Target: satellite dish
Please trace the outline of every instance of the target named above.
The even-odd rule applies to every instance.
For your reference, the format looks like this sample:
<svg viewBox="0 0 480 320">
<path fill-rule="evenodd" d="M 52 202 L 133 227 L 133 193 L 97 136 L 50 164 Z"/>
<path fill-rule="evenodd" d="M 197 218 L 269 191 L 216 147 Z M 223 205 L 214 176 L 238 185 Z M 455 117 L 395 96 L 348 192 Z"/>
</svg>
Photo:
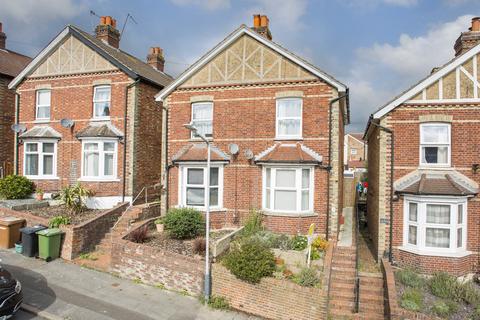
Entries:
<svg viewBox="0 0 480 320">
<path fill-rule="evenodd" d="M 17 133 L 22 133 L 26 131 L 26 126 L 22 124 L 13 124 L 11 127 L 12 131 L 16 132 Z"/>
<path fill-rule="evenodd" d="M 74 121 L 70 119 L 61 119 L 60 123 L 62 127 L 66 128 L 70 128 L 73 127 L 74 123 Z"/>
<path fill-rule="evenodd" d="M 233 143 L 231 143 L 230 145 L 229 143 L 228 149 L 229 147 L 229 152 L 233 155 L 234 155 L 238 154 L 239 150 L 239 146 L 237 144 Z"/>
<path fill-rule="evenodd" d="M 253 151 L 250 149 L 246 149 L 244 152 L 245 157 L 250 160 L 251 159 L 253 159 L 254 155 Z"/>
</svg>

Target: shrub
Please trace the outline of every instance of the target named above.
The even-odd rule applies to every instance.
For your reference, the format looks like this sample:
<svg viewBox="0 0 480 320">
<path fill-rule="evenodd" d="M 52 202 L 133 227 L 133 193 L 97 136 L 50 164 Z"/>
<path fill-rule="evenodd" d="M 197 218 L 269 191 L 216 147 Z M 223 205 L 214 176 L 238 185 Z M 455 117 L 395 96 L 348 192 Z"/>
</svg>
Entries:
<svg viewBox="0 0 480 320">
<path fill-rule="evenodd" d="M 225 297 L 212 295 L 208 301 L 208 306 L 214 309 L 221 310 L 229 310 L 230 308 L 229 302 L 228 301 Z"/>
<path fill-rule="evenodd" d="M 319 236 L 320 237 L 316 237 L 312 243 L 312 247 L 318 250 L 318 251 L 325 252 L 327 249 L 329 244 L 327 240 Z"/>
<path fill-rule="evenodd" d="M 257 283 L 264 277 L 271 276 L 275 270 L 275 257 L 272 251 L 263 243 L 255 239 L 245 239 L 238 246 L 233 246 L 230 252 L 226 256 L 223 262 L 227 269 L 239 279 L 252 283 Z"/>
<path fill-rule="evenodd" d="M 291 248 L 291 241 L 289 236 L 284 234 L 276 234 L 269 231 L 259 231 L 254 234 L 250 237 L 256 238 L 260 241 L 264 243 L 266 245 L 271 248 L 276 248 L 284 250 L 290 250 Z"/>
<path fill-rule="evenodd" d="M 451 301 L 437 301 L 432 307 L 432 312 L 441 317 L 448 317 L 453 314 L 458 310 L 458 306 L 455 302 Z"/>
<path fill-rule="evenodd" d="M 153 222 L 156 224 L 163 224 L 164 223 L 163 218 L 164 217 L 162 217 L 157 219 Z"/>
<path fill-rule="evenodd" d="M 242 233 L 243 236 L 250 236 L 262 230 L 262 225 L 263 217 L 261 212 L 254 210 L 252 210 L 244 224 L 244 227 Z"/>
<path fill-rule="evenodd" d="M 145 226 L 138 228 L 134 230 L 130 233 L 129 238 L 132 242 L 139 243 L 143 243 L 147 240 L 148 236 L 148 226 L 145 225 Z"/>
<path fill-rule="evenodd" d="M 193 245 L 193 252 L 197 254 L 200 254 L 205 252 L 206 250 L 206 242 L 205 238 L 198 238 L 194 240 Z"/>
<path fill-rule="evenodd" d="M 59 216 L 52 217 L 49 221 L 49 228 L 57 228 L 61 226 L 62 225 L 69 225 L 71 222 L 70 217 L 66 216 L 59 215 Z"/>
<path fill-rule="evenodd" d="M 320 253 L 317 249 L 313 248 L 312 247 L 310 258 L 312 260 L 317 260 L 321 258 L 321 254 Z"/>
<path fill-rule="evenodd" d="M 400 304 L 402 308 L 403 308 L 414 311 L 420 311 L 423 307 L 423 296 L 422 292 L 417 289 L 411 288 L 407 288 L 403 294 L 402 295 Z"/>
<path fill-rule="evenodd" d="M 298 284 L 302 286 L 309 287 L 313 287 L 318 286 L 321 282 L 321 280 L 318 275 L 317 271 L 313 268 L 304 267 L 301 270 L 298 274 L 293 277 L 293 281 Z"/>
<path fill-rule="evenodd" d="M 33 182 L 27 178 L 23 176 L 14 175 L 10 175 L 0 180 L 0 197 L 7 199 L 22 199 L 27 197 L 33 193 L 35 188 Z"/>
<path fill-rule="evenodd" d="M 86 209 L 86 198 L 93 196 L 94 192 L 82 186 L 82 185 L 78 183 L 73 186 L 69 186 L 65 188 L 61 191 L 61 199 L 64 203 L 66 207 L 70 210 L 70 212 L 74 214 L 78 214 L 82 212 Z"/>
<path fill-rule="evenodd" d="M 293 249 L 299 251 L 305 250 L 308 244 L 308 240 L 307 237 L 299 235 L 297 235 L 291 240 L 292 246 Z"/>
<path fill-rule="evenodd" d="M 436 296 L 441 298 L 448 299 L 452 299 L 456 301 L 461 301 L 463 294 L 463 289 L 461 283 L 457 282 L 456 278 L 444 272 L 437 272 L 433 276 L 429 281 L 429 285 L 431 293 Z"/>
<path fill-rule="evenodd" d="M 480 305 L 480 292 L 472 282 L 467 282 L 462 285 L 463 289 L 462 299 L 467 303 L 474 306 Z"/>
<path fill-rule="evenodd" d="M 177 208 L 173 209 L 170 209 L 164 219 L 164 227 L 169 233 L 173 238 L 182 239 L 190 239 L 202 234 L 205 232 L 205 222 L 202 214 L 198 210 L 190 208 Z"/>
<path fill-rule="evenodd" d="M 409 268 L 405 268 L 405 269 L 400 270 L 395 273 L 396 279 L 401 283 L 406 286 L 414 288 L 421 288 L 423 287 L 425 283 L 425 279 L 413 270 L 414 269 Z"/>
</svg>

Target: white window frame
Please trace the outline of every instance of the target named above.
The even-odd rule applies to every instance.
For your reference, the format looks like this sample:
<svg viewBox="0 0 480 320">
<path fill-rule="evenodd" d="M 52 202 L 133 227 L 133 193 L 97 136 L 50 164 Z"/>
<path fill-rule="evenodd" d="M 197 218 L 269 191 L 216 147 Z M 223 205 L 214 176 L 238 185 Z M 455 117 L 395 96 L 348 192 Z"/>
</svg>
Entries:
<svg viewBox="0 0 480 320">
<path fill-rule="evenodd" d="M 37 121 L 46 121 L 50 120 L 51 116 L 51 90 L 49 89 L 40 89 L 36 91 L 36 100 L 35 119 Z M 41 92 L 45 93 L 48 92 L 50 96 L 50 104 L 46 105 L 47 104 L 43 105 L 39 104 L 39 96 Z M 49 111 L 49 116 L 44 118 L 41 118 L 37 115 L 39 114 L 38 112 L 39 108 L 46 108 L 44 107 L 48 107 Z"/>
<path fill-rule="evenodd" d="M 119 181 L 118 176 L 118 140 L 114 139 L 108 139 L 100 138 L 98 139 L 88 139 L 82 140 L 81 163 L 81 176 L 80 181 Z M 98 145 L 99 161 L 99 176 L 86 176 L 84 170 L 85 172 L 84 164 L 85 166 L 85 143 L 94 143 Z M 113 175 L 104 175 L 105 165 L 105 153 L 113 153 Z M 104 151 L 104 143 L 114 143 L 114 151 Z"/>
<path fill-rule="evenodd" d="M 467 219 L 468 205 L 466 197 L 445 197 L 423 196 L 422 197 L 406 196 L 404 200 L 404 206 L 403 249 L 416 253 L 424 255 L 437 256 L 464 256 L 467 252 L 466 246 L 467 242 Z M 449 248 L 426 247 L 426 228 L 438 228 L 450 230 L 450 244 Z M 426 222 L 427 204 L 440 205 L 450 205 L 450 224 L 435 224 Z M 409 220 L 409 202 L 417 203 L 417 222 L 411 223 Z M 417 227 L 417 245 L 408 243 L 409 225 L 413 225 Z M 462 228 L 462 243 L 461 247 L 457 247 L 457 229 Z M 463 205 L 462 223 L 458 223 L 458 211 L 459 205 Z"/>
<path fill-rule="evenodd" d="M 451 123 L 433 122 L 428 122 L 426 123 L 420 123 L 420 132 L 419 137 L 420 135 L 419 152 L 419 163 L 421 167 L 451 167 Z M 427 143 L 423 142 L 423 128 L 429 126 L 443 126 L 447 127 L 448 137 L 448 143 Z M 434 147 L 437 146 L 439 147 L 446 146 L 448 150 L 447 153 L 447 163 L 429 163 L 423 162 L 422 151 L 423 147 L 427 147 L 430 146 Z"/>
<path fill-rule="evenodd" d="M 28 140 L 24 141 L 23 171 L 25 177 L 34 180 L 54 180 L 58 179 L 57 174 L 57 148 L 58 140 L 53 140 L 44 139 L 40 140 Z M 27 154 L 38 154 L 38 175 L 26 175 L 26 162 Z M 53 163 L 52 174 L 43 174 L 43 163 L 45 155 L 53 155 Z M 43 153 L 43 143 L 54 143 L 54 150 L 53 154 L 51 153 Z M 37 144 L 37 152 L 27 152 L 27 144 Z"/>
<path fill-rule="evenodd" d="M 195 102 L 191 104 L 191 121 L 190 123 L 195 126 L 195 121 L 193 118 L 194 113 L 193 111 L 196 106 L 207 105 L 211 106 L 211 111 L 212 117 L 209 119 L 203 119 L 201 120 L 197 119 L 197 121 L 210 121 L 211 125 L 212 131 L 210 135 L 205 135 L 205 138 L 209 139 L 213 139 L 213 127 L 214 107 L 214 103 L 210 101 L 204 101 L 200 102 Z M 191 139 L 201 139 L 197 136 L 192 132 L 191 133 Z"/>
<path fill-rule="evenodd" d="M 111 85 L 97 85 L 92 88 L 94 89 L 93 96 L 93 116 L 92 118 L 96 120 L 105 120 L 110 119 L 111 111 L 111 106 L 112 106 L 111 102 L 112 90 Z M 103 102 L 108 102 L 109 106 L 109 116 L 98 116 L 96 115 L 96 111 L 95 104 L 98 103 L 105 103 Z M 108 99 L 106 100 L 98 100 L 96 99 L 97 89 L 102 89 L 104 88 L 109 88 L 110 90 L 110 94 Z"/>
<path fill-rule="evenodd" d="M 351 148 L 351 152 L 350 150 L 351 155 L 357 155 L 357 149 L 355 148 Z"/>
<path fill-rule="evenodd" d="M 203 185 L 194 185 L 194 187 L 203 187 L 205 191 L 206 189 L 207 172 L 206 168 L 207 168 L 205 163 L 190 163 L 188 164 L 184 164 L 179 166 L 178 203 L 178 207 L 186 207 L 195 208 L 202 211 L 206 211 L 206 205 L 200 206 L 187 205 L 186 200 L 187 197 L 186 192 L 188 186 L 187 183 L 187 169 L 203 169 Z M 224 175 L 224 165 L 216 163 L 211 163 L 210 168 L 218 168 L 218 204 L 215 206 L 210 206 L 210 210 L 217 211 L 223 210 Z"/>
<path fill-rule="evenodd" d="M 297 214 L 309 214 L 314 212 L 314 194 L 315 196 L 314 187 L 314 166 L 300 166 L 264 165 L 262 172 L 262 207 L 264 211 L 274 213 L 284 213 L 296 215 Z M 275 210 L 274 198 L 275 190 L 287 190 L 287 189 L 296 191 L 296 210 Z M 296 170 L 296 184 L 295 188 L 281 188 L 275 187 L 276 177 L 276 170 Z M 301 204 L 302 190 L 305 190 L 302 187 L 302 169 L 310 169 L 309 186 L 309 210 L 301 210 Z M 269 190 L 267 190 L 267 168 L 270 169 L 270 178 L 271 178 Z M 270 192 L 270 207 L 267 207 L 267 191 Z"/>
<path fill-rule="evenodd" d="M 287 140 L 297 140 L 302 139 L 303 135 L 303 99 L 299 97 L 290 97 L 288 98 L 280 98 L 276 99 L 276 125 L 275 123 L 276 129 L 276 134 L 275 132 L 276 139 Z M 289 101 L 287 100 L 294 101 L 300 101 L 300 116 L 298 117 L 279 117 L 279 103 L 282 101 Z M 280 135 L 279 132 L 279 121 L 281 120 L 300 120 L 300 131 L 298 134 L 292 135 Z"/>
</svg>

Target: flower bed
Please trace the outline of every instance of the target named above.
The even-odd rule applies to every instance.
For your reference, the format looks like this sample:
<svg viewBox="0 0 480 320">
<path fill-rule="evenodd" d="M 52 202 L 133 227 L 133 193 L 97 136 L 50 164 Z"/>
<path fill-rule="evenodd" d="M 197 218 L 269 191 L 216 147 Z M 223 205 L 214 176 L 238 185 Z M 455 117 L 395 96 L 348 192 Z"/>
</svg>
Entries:
<svg viewBox="0 0 480 320">
<path fill-rule="evenodd" d="M 90 220 L 100 215 L 107 210 L 99 210 L 87 209 L 81 213 L 75 214 L 70 211 L 63 205 L 58 205 L 54 206 L 45 206 L 37 208 L 31 209 L 24 211 L 32 215 L 48 219 L 59 216 L 67 217 L 70 221 L 70 225 L 78 225 L 82 223 Z"/>
</svg>

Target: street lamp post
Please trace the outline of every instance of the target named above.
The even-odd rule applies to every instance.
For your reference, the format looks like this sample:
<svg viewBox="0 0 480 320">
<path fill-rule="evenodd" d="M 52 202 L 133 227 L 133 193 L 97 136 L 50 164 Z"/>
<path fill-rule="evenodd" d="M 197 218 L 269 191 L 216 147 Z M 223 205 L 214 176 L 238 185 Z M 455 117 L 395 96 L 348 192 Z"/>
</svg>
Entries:
<svg viewBox="0 0 480 320">
<path fill-rule="evenodd" d="M 211 280 L 209 252 L 209 244 L 210 222 L 210 173 L 211 151 L 211 144 L 204 135 L 200 134 L 195 126 L 190 123 L 183 126 L 188 129 L 195 135 L 199 137 L 206 143 L 207 147 L 207 164 L 206 187 L 205 192 L 206 214 L 206 242 L 205 265 L 204 292 L 205 301 L 209 302 L 208 301 L 210 297 L 211 287 Z"/>
</svg>

